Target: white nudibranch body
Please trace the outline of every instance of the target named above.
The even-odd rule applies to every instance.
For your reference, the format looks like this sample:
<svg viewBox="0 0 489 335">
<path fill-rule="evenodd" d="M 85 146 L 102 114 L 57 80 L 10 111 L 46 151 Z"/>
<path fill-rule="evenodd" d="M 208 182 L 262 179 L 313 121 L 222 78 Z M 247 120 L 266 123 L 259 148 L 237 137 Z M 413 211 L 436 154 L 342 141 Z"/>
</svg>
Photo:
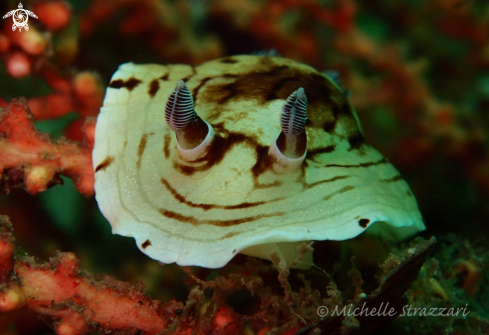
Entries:
<svg viewBox="0 0 489 335">
<path fill-rule="evenodd" d="M 395 240 L 402 240 L 425 229 L 416 201 L 409 187 L 389 161 L 365 142 L 356 114 L 338 86 L 324 75 L 310 67 L 285 58 L 265 56 L 233 56 L 204 63 L 195 67 L 187 65 L 123 64 L 113 76 L 97 122 L 93 158 L 96 198 L 102 212 L 111 224 L 113 233 L 133 237 L 141 251 L 160 262 L 216 268 L 223 266 L 238 253 L 270 259 L 270 253 L 276 253 L 283 262 L 293 260 L 302 241 L 350 239 L 367 230 Z M 307 254 L 299 267 L 306 268 L 313 263 L 312 254 Z"/>
</svg>

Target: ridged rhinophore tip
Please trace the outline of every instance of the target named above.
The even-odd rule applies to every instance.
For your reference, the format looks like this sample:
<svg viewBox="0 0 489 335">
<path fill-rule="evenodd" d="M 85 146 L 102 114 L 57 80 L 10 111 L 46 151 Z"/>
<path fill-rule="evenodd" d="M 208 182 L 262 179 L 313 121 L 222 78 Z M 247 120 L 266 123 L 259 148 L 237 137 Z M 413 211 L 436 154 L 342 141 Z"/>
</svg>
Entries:
<svg viewBox="0 0 489 335">
<path fill-rule="evenodd" d="M 185 86 L 186 86 L 184 81 L 183 80 L 179 80 L 177 83 L 176 90 L 178 90 Z"/>
<path fill-rule="evenodd" d="M 165 115 L 166 121 L 170 128 L 176 132 L 184 128 L 198 118 L 197 114 L 194 110 L 194 103 L 193 98 L 184 81 L 183 80 L 179 80 L 174 91 L 171 94 L 168 99 L 165 110 Z"/>
<path fill-rule="evenodd" d="M 303 87 L 301 87 L 296 91 L 299 99 L 304 98 L 306 99 L 306 101 L 307 103 L 307 98 L 306 98 L 305 93 L 305 89 L 304 91 Z"/>
<path fill-rule="evenodd" d="M 280 117 L 280 121 L 283 133 L 287 136 L 300 134 L 304 131 L 307 118 L 307 99 L 304 88 L 300 87 L 300 88 L 292 93 L 288 98 L 284 106 Z"/>
</svg>

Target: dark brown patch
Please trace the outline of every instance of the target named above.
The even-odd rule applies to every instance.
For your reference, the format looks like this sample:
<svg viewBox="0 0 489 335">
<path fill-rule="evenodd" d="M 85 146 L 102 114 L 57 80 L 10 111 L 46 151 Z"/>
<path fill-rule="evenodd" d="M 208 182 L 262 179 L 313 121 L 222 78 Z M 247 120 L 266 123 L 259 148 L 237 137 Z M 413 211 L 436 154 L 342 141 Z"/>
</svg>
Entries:
<svg viewBox="0 0 489 335">
<path fill-rule="evenodd" d="M 124 88 L 129 89 L 127 90 L 132 91 L 135 87 L 141 83 L 141 80 L 131 77 L 131 78 L 125 81 L 121 80 L 122 79 L 114 80 L 110 83 L 109 87 L 117 89 Z"/>
<path fill-rule="evenodd" d="M 381 179 L 380 181 L 384 183 L 388 183 L 395 182 L 403 180 L 403 179 L 400 175 L 396 175 L 398 176 L 395 176 L 391 178 L 385 179 Z"/>
<path fill-rule="evenodd" d="M 337 195 L 341 194 L 354 189 L 356 187 L 352 186 L 346 186 L 341 189 L 331 194 L 324 197 L 323 198 L 324 201 L 326 201 L 332 198 Z"/>
<path fill-rule="evenodd" d="M 358 221 L 360 226 L 363 228 L 366 228 L 370 221 L 371 220 L 363 218 Z"/>
<path fill-rule="evenodd" d="M 163 209 L 160 209 L 159 212 L 164 216 L 168 218 L 176 220 L 182 222 L 189 223 L 195 226 L 203 224 L 207 224 L 222 227 L 237 225 L 243 223 L 254 221 L 266 217 L 282 216 L 286 213 L 280 212 L 260 215 L 231 220 L 200 220 L 192 216 L 186 216 L 178 213 Z"/>
<path fill-rule="evenodd" d="M 166 179 L 162 178 L 160 180 L 165 187 L 173 196 L 176 200 L 190 207 L 200 208 L 206 211 L 210 209 L 227 209 L 229 210 L 246 208 L 253 207 L 265 204 L 269 202 L 282 200 L 285 198 L 278 198 L 271 200 L 267 202 L 264 201 L 251 203 L 250 202 L 246 202 L 234 205 L 226 205 L 204 204 L 199 204 L 193 203 L 189 201 L 182 195 L 177 192 L 169 183 Z"/>
<path fill-rule="evenodd" d="M 141 167 L 141 162 L 142 156 L 146 147 L 147 139 L 148 134 L 143 134 L 143 136 L 141 137 L 138 149 L 138 159 L 136 165 L 138 169 Z"/>
<path fill-rule="evenodd" d="M 225 57 L 220 60 L 222 64 L 223 63 L 230 64 L 234 64 L 238 62 L 237 60 L 231 57 Z"/>
<path fill-rule="evenodd" d="M 337 123 L 336 120 L 332 120 L 328 122 L 325 122 L 323 126 L 323 130 L 328 133 L 332 133 L 335 129 Z"/>
<path fill-rule="evenodd" d="M 193 74 L 189 75 L 188 75 L 180 79 L 182 80 L 186 83 L 193 75 Z"/>
<path fill-rule="evenodd" d="M 141 246 L 144 250 L 145 249 L 149 246 L 153 244 L 151 242 L 148 238 Z"/>
<path fill-rule="evenodd" d="M 109 166 L 111 165 L 114 160 L 114 158 L 110 156 L 108 156 L 96 167 L 95 172 L 97 172 L 101 170 L 103 171 L 104 170 Z"/>
<path fill-rule="evenodd" d="M 365 139 L 364 138 L 359 131 L 356 131 L 353 135 L 348 138 L 348 141 L 350 145 L 350 148 L 347 150 L 349 151 L 358 149 L 365 143 Z"/>
<path fill-rule="evenodd" d="M 211 168 L 212 166 L 217 165 L 223 160 L 227 152 L 233 148 L 237 144 L 245 142 L 248 142 L 250 146 L 254 146 L 254 141 L 243 134 L 235 133 L 229 133 L 218 124 L 212 125 L 216 131 L 216 136 L 212 142 L 206 155 L 199 159 L 193 162 L 185 162 L 178 160 L 174 161 L 174 168 L 184 175 L 191 175 L 197 172 L 205 171 Z"/>
<path fill-rule="evenodd" d="M 257 160 L 251 171 L 255 179 L 257 178 L 271 167 L 273 163 L 273 157 L 271 157 L 268 153 L 269 147 L 260 145 L 255 146 Z"/>
<path fill-rule="evenodd" d="M 167 133 L 166 135 L 165 133 L 164 139 L 163 152 L 166 159 L 168 159 L 170 155 L 169 144 L 170 146 L 171 139 L 171 135 Z"/>
<path fill-rule="evenodd" d="M 167 81 L 169 77 L 169 74 L 168 73 L 166 74 L 161 77 L 160 76 L 160 80 Z"/>
<path fill-rule="evenodd" d="M 411 191 L 409 189 L 406 193 L 409 197 L 413 197 L 413 195 Z"/>
<path fill-rule="evenodd" d="M 193 89 L 192 93 L 194 101 L 198 100 L 197 99 L 197 96 L 201 87 L 205 85 L 210 79 L 213 79 L 213 77 L 205 77 L 207 78 L 203 78 L 197 86 Z"/>
<path fill-rule="evenodd" d="M 384 164 L 388 163 L 390 161 L 386 158 L 384 158 L 380 160 L 375 162 L 369 162 L 357 164 L 347 164 L 343 165 L 339 164 L 330 164 L 323 166 L 326 167 L 335 167 L 354 168 L 361 168 Z"/>
<path fill-rule="evenodd" d="M 152 80 L 149 86 L 148 94 L 149 94 L 152 99 L 158 91 L 160 87 L 158 80 L 159 79 L 155 79 L 153 80 Z"/>
</svg>

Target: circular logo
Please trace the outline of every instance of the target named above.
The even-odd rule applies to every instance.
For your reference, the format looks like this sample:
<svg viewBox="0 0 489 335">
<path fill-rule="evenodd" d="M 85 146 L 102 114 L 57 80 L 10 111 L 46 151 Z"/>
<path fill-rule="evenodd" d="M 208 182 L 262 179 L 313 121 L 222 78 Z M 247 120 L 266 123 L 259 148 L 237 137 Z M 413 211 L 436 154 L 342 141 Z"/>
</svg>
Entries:
<svg viewBox="0 0 489 335">
<path fill-rule="evenodd" d="M 25 26 L 28 20 L 28 16 L 25 10 L 21 9 L 17 9 L 14 14 L 13 17 L 13 19 L 15 23 L 18 27 L 22 27 Z"/>
<path fill-rule="evenodd" d="M 319 309 L 318 307 L 317 312 L 318 316 L 323 317 L 327 316 L 329 313 L 329 309 L 325 306 L 319 306 Z"/>
</svg>

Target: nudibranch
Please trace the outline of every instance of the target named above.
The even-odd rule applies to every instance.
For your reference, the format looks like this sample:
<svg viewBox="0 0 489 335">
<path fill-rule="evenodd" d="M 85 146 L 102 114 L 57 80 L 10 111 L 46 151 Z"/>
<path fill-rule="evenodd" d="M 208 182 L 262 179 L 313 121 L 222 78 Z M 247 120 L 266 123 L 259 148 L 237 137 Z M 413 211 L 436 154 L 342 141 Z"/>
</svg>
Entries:
<svg viewBox="0 0 489 335">
<path fill-rule="evenodd" d="M 93 155 L 96 197 L 99 207 L 112 226 L 113 233 L 134 238 L 140 250 L 160 262 L 216 268 L 223 266 L 238 253 L 270 259 L 270 253 L 275 252 L 286 261 L 294 257 L 298 242 L 320 240 L 343 240 L 352 238 L 366 231 L 381 232 L 384 237 L 401 240 L 425 229 L 416 201 L 408 185 L 386 158 L 365 142 L 357 115 L 338 86 L 325 75 L 306 65 L 281 57 L 243 55 L 218 59 L 195 66 L 174 64 L 168 65 L 137 65 L 130 63 L 121 65 L 112 78 L 97 122 Z"/>
</svg>

